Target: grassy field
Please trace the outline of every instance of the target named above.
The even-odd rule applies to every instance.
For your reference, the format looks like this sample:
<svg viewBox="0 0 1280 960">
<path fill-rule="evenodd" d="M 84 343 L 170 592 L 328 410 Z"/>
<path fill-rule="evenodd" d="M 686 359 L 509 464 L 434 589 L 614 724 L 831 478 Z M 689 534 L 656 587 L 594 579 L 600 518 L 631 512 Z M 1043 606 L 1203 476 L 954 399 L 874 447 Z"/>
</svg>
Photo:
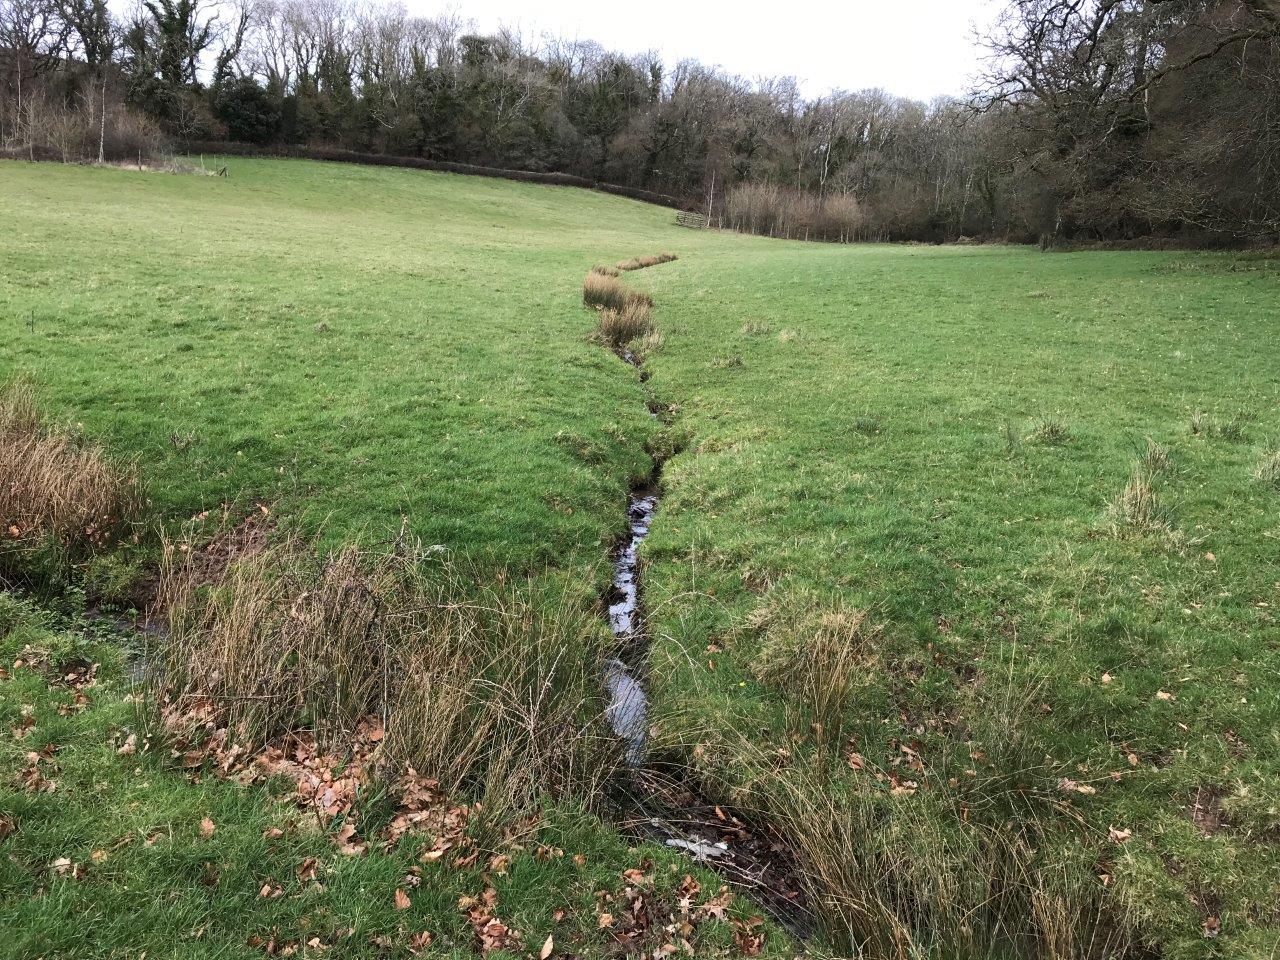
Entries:
<svg viewBox="0 0 1280 960">
<path fill-rule="evenodd" d="M 669 211 L 581 191 L 417 172 L 235 159 L 227 180 L 9 163 L 0 166 L 0 321 L 9 344 L 0 372 L 34 375 L 50 408 L 143 466 L 155 516 L 173 522 L 227 502 L 268 504 L 275 519 L 335 543 L 411 532 L 480 566 L 603 586 L 628 487 L 651 472 L 650 450 L 679 450 L 663 467 L 664 498 L 644 553 L 658 752 L 697 771 L 713 793 L 786 825 L 814 879 L 832 947 L 884 956 L 1084 956 L 1110 949 L 1175 957 L 1275 957 L 1280 936 L 1280 485 L 1265 465 L 1280 445 L 1280 271 L 1265 257 L 1175 253 L 1040 253 L 1021 248 L 810 245 L 675 228 Z M 656 301 L 647 388 L 670 411 L 668 428 L 650 419 L 633 370 L 587 338 L 593 320 L 578 304 L 589 265 L 663 250 L 681 259 L 627 276 Z M 24 930 L 63 915 L 24 905 Z M 18 858 L 35 863 L 48 851 L 23 846 Z"/>
</svg>

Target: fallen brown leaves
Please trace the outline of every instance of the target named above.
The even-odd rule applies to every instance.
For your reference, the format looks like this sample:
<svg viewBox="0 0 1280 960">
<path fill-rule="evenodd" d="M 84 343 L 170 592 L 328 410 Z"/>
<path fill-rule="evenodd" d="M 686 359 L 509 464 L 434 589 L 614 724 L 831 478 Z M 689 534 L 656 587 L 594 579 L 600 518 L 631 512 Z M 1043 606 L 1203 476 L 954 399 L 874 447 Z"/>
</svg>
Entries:
<svg viewBox="0 0 1280 960">
<path fill-rule="evenodd" d="M 596 894 L 602 908 L 597 915 L 597 928 L 606 931 L 616 947 L 627 953 L 660 958 L 679 953 L 689 956 L 697 956 L 695 941 L 699 926 L 709 922 L 728 922 L 734 925 L 734 938 L 740 952 L 747 956 L 757 956 L 763 949 L 765 936 L 759 916 L 743 921 L 730 918 L 729 909 L 735 897 L 727 886 L 720 886 L 713 895 L 703 900 L 701 884 L 692 876 L 686 874 L 671 895 L 658 890 L 649 871 L 652 865 L 646 861 L 638 868 L 629 869 L 621 875 L 625 886 L 617 896 L 603 891 Z"/>
<path fill-rule="evenodd" d="M 459 899 L 458 906 L 466 915 L 476 938 L 476 942 L 483 953 L 488 953 L 499 950 L 519 951 L 523 947 L 521 934 L 499 919 L 496 915 L 498 904 L 497 892 L 491 887 L 487 887 L 480 896 L 464 896 Z"/>
<path fill-rule="evenodd" d="M 58 770 L 52 759 L 58 748 L 52 744 L 48 744 L 39 751 L 29 751 L 24 755 L 25 765 L 19 772 L 18 779 L 24 790 L 31 793 L 54 792 L 57 788 L 57 783 L 52 777 Z"/>
<path fill-rule="evenodd" d="M 166 700 L 161 707 L 161 720 L 175 760 L 190 771 L 212 770 L 216 775 L 245 784 L 281 777 L 294 783 L 293 802 L 314 815 L 320 828 L 330 831 L 333 843 L 341 854 L 357 856 L 367 852 L 369 838 L 360 836 L 358 798 L 369 790 L 378 773 L 391 767 L 382 752 L 385 731 L 375 718 L 360 721 L 347 749 L 342 753 L 321 750 L 311 733 L 295 733 L 252 754 L 233 742 L 232 732 L 223 725 L 221 713 L 208 698 L 190 698 L 180 705 Z M 410 768 L 399 773 L 390 789 L 397 799 L 397 809 L 379 839 L 389 848 L 411 833 L 428 833 L 434 838 L 434 847 L 421 858 L 428 862 L 467 845 L 465 830 L 470 811 L 468 806 L 449 805 L 436 780 L 420 777 Z"/>
</svg>

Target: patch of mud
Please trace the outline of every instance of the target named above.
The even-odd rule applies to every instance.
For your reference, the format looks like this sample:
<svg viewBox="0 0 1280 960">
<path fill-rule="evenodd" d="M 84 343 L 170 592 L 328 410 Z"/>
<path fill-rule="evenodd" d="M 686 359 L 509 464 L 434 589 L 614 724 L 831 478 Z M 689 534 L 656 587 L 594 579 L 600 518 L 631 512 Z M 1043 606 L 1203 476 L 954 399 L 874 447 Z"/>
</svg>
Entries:
<svg viewBox="0 0 1280 960">
<path fill-rule="evenodd" d="M 1225 790 L 1219 787 L 1200 787 L 1196 793 L 1191 812 L 1192 820 L 1204 836 L 1210 836 L 1219 832 L 1226 825 L 1222 807 L 1222 801 L 1226 794 Z"/>
<path fill-rule="evenodd" d="M 210 585 L 221 581 L 229 567 L 237 561 L 258 555 L 264 551 L 276 526 L 268 506 L 259 502 L 253 510 L 238 521 L 233 522 L 231 512 L 224 508 L 216 529 L 211 536 L 202 539 L 202 525 L 208 522 L 210 515 L 207 511 L 196 516 L 189 534 L 177 548 L 188 554 L 189 574 L 196 586 Z"/>
<path fill-rule="evenodd" d="M 684 852 L 747 891 L 779 922 L 798 936 L 807 937 L 813 934 L 813 923 L 804 892 L 803 878 L 790 847 L 777 832 L 754 822 L 740 811 L 708 803 L 679 771 L 668 772 L 650 767 L 635 772 L 635 809 L 622 818 L 623 826 L 640 836 L 651 838 Z"/>
</svg>

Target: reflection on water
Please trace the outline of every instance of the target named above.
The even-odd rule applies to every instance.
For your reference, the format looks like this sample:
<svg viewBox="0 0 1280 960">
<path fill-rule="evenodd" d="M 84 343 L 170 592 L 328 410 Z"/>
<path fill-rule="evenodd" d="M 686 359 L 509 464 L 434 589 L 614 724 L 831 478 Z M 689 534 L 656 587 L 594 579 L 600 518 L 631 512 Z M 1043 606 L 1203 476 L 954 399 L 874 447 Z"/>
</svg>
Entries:
<svg viewBox="0 0 1280 960">
<path fill-rule="evenodd" d="M 638 601 L 638 547 L 648 534 L 659 501 L 655 494 L 633 494 L 628 510 L 629 530 L 627 538 L 615 556 L 614 563 L 613 585 L 608 612 L 611 632 L 620 640 L 627 641 L 635 639 L 641 625 Z M 619 659 L 613 657 L 605 665 L 605 683 L 611 700 L 605 714 L 615 733 L 627 743 L 627 761 L 633 765 L 642 764 L 646 730 L 647 700 L 644 690 L 627 665 Z"/>
</svg>

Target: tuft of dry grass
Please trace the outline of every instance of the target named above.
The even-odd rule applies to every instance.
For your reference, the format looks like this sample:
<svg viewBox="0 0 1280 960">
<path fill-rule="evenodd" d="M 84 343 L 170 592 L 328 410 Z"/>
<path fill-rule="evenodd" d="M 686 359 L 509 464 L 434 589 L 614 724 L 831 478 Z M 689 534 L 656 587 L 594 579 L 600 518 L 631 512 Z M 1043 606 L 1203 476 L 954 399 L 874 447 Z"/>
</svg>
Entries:
<svg viewBox="0 0 1280 960">
<path fill-rule="evenodd" d="M 597 274 L 608 277 L 619 277 L 619 269 L 603 264 L 596 264 L 591 268 L 590 273 Z"/>
<path fill-rule="evenodd" d="M 471 577 L 414 549 L 398 554 L 376 554 L 352 547 L 320 557 L 308 543 L 289 541 L 231 563 L 218 583 L 202 586 L 200 570 L 180 544 L 164 544 L 159 603 L 168 613 L 170 636 L 152 670 L 156 703 L 211 702 L 221 708 L 238 745 L 249 750 L 297 729 L 313 730 L 321 744 L 342 749 L 366 717 L 380 718 L 393 761 L 437 780 L 448 789 L 483 790 L 488 809 L 524 808 L 547 796 L 574 796 L 589 803 L 598 797 L 619 756 L 605 727 L 598 670 L 603 654 L 590 602 L 536 595 L 532 581 Z"/>
<path fill-rule="evenodd" d="M 616 265 L 616 269 L 620 271 L 631 271 L 645 268 L 673 261 L 678 259 L 677 255 L 667 252 L 656 254 L 630 258 L 619 261 Z"/>
<path fill-rule="evenodd" d="M 792 701 L 804 705 L 805 716 L 792 726 L 813 731 L 820 745 L 838 743 L 856 691 L 869 678 L 876 655 L 879 631 L 867 623 L 867 611 L 849 607 L 838 601 L 832 606 L 802 607 L 805 613 L 797 617 L 778 616 L 770 625 L 755 670 L 757 678 L 785 689 Z"/>
<path fill-rule="evenodd" d="M 1172 458 L 1168 450 L 1151 438 L 1147 438 L 1146 445 L 1141 458 L 1141 465 L 1148 474 L 1157 474 L 1166 472 L 1172 469 Z"/>
<path fill-rule="evenodd" d="M 139 518 L 144 500 L 136 464 L 113 461 L 102 447 L 84 441 L 69 430 L 46 422 L 41 416 L 32 384 L 21 380 L 8 386 L 0 395 L 0 535 L 21 551 L 51 544 L 72 558 L 108 546 L 122 538 Z"/>
<path fill-rule="evenodd" d="M 630 302 L 643 296 L 633 292 L 617 277 L 598 273 L 593 270 L 587 276 L 584 282 L 583 300 L 585 305 L 604 309 L 621 310 Z"/>
<path fill-rule="evenodd" d="M 635 299 L 620 309 L 606 309 L 599 311 L 596 335 L 603 341 L 615 349 L 620 349 L 635 340 L 642 337 L 649 338 L 653 331 L 651 316 L 651 309 L 647 302 Z"/>
<path fill-rule="evenodd" d="M 1259 480 L 1280 488 L 1280 447 L 1266 455 L 1255 472 L 1255 477 Z"/>
<path fill-rule="evenodd" d="M 1153 476 L 1142 464 L 1135 464 L 1129 481 L 1114 499 L 1109 508 L 1109 512 L 1112 534 L 1118 537 L 1148 533 L 1168 529 L 1169 512 L 1159 496 Z"/>
</svg>

